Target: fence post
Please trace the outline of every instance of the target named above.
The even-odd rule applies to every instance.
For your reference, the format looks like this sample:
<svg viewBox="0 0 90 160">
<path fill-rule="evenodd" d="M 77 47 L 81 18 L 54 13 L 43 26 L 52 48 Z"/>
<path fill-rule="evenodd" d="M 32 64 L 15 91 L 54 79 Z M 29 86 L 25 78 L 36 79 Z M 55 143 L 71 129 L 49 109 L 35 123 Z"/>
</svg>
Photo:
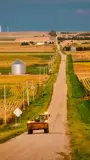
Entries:
<svg viewBox="0 0 90 160">
<path fill-rule="evenodd" d="M 23 109 L 25 110 L 24 98 L 24 85 L 23 88 Z"/>
<path fill-rule="evenodd" d="M 7 121 L 7 118 L 6 115 L 7 117 L 6 112 L 6 86 L 4 84 L 4 121 L 6 125 Z"/>
<path fill-rule="evenodd" d="M 29 95 L 28 86 L 28 82 L 26 82 L 27 92 L 27 101 L 29 107 Z"/>
</svg>

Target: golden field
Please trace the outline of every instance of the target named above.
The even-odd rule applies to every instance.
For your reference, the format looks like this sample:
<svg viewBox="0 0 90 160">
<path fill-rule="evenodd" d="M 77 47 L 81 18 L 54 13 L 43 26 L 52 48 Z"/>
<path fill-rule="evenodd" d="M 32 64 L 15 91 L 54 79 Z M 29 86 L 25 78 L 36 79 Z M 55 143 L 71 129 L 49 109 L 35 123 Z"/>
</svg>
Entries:
<svg viewBox="0 0 90 160">
<path fill-rule="evenodd" d="M 86 62 L 80 63 L 82 62 L 75 62 L 77 63 L 73 63 L 74 69 L 75 74 L 77 75 L 79 79 L 81 79 L 85 78 L 90 77 L 90 62 Z"/>
<path fill-rule="evenodd" d="M 16 42 L 0 42 L 0 52 L 11 52 L 9 53 L 18 52 L 55 52 L 54 49 L 53 45 L 54 46 L 55 45 L 50 44 L 52 45 L 48 45 L 34 46 L 26 45 L 28 46 L 23 46 L 19 45 L 22 43 L 18 42 L 20 43 Z"/>
<path fill-rule="evenodd" d="M 47 56 L 51 56 L 54 54 L 52 53 L 24 53 L 26 54 L 22 53 L 0 53 L 0 67 L 6 67 L 4 68 L 9 67 L 10 67 L 12 63 L 18 59 L 22 60 L 26 65 L 27 66 L 35 64 L 45 64 L 49 62 L 49 58 L 48 60 L 43 58 L 43 59 L 39 57 L 41 56 L 45 56 L 43 57 Z"/>
<path fill-rule="evenodd" d="M 30 100 L 31 100 L 34 93 L 34 97 L 36 95 L 37 91 L 37 84 L 40 83 L 41 85 L 45 83 L 49 78 L 49 75 L 23 75 L 19 76 L 5 75 L 1 75 L 0 78 L 0 118 L 4 119 L 4 87 L 5 85 L 6 101 L 6 109 L 7 121 L 9 121 L 12 117 L 13 115 L 14 117 L 13 111 L 18 107 L 22 109 L 26 108 L 25 107 L 25 104 L 23 103 L 27 103 L 27 86 L 28 88 L 28 92 Z M 32 92 L 32 89 L 31 88 L 32 84 L 32 82 L 35 88 Z M 24 93 L 24 98 L 23 96 Z"/>
<path fill-rule="evenodd" d="M 24 32 L 20 31 L 22 32 L 1 32 L 0 34 L 0 38 L 6 38 L 10 37 L 15 38 L 28 37 L 42 37 L 44 35 L 46 38 L 48 36 L 48 32 L 44 31 L 43 32 L 41 31 L 22 31 Z"/>
<path fill-rule="evenodd" d="M 32 82 L 33 80 L 36 85 L 39 81 L 39 75 L 34 75 L 26 74 L 28 75 L 24 74 L 26 75 L 19 75 L 21 76 L 17 75 L 16 76 L 14 75 L 0 75 L 0 85 L 3 84 L 15 84 L 20 83 L 21 84 L 22 83 L 29 82 L 30 84 L 31 80 Z M 41 83 L 45 82 L 49 77 L 49 75 L 40 75 L 40 77 Z"/>
<path fill-rule="evenodd" d="M 71 53 L 73 62 L 76 61 L 82 61 L 80 62 L 85 61 L 90 61 L 90 52 L 88 51 L 81 52 L 79 51 L 80 52 L 75 52 Z"/>
<path fill-rule="evenodd" d="M 46 32 L 12 32 L 2 33 L 4 32 L 0 33 L 0 72 L 3 73 L 2 67 L 3 68 L 7 70 L 8 70 L 8 67 L 10 71 L 11 64 L 17 59 L 19 59 L 23 61 L 26 65 L 27 66 L 29 66 L 37 64 L 38 66 L 42 64 L 44 64 L 48 65 L 48 64 L 51 60 L 51 55 L 52 57 L 55 53 L 55 50 L 56 46 L 51 44 L 52 45 L 33 46 L 28 45 L 26 46 L 21 46 L 21 42 L 18 42 L 27 39 L 29 39 L 27 40 L 34 39 L 32 40 L 38 39 L 39 41 L 49 39 L 48 33 Z M 37 74 L 26 74 L 17 76 L 9 74 L 6 75 L 5 73 L 0 75 L 0 118 L 4 119 L 5 107 L 4 104 L 4 87 L 5 85 L 6 101 L 6 110 L 7 120 L 9 120 L 13 115 L 13 111 L 18 107 L 20 108 L 25 107 L 24 104 L 25 106 L 24 102 L 28 103 L 27 102 L 27 88 L 28 86 L 29 97 L 31 101 L 33 99 L 33 91 L 35 95 L 36 95 L 36 91 L 38 90 L 38 83 L 43 84 L 49 79 L 50 75 L 45 75 L 45 73 L 42 73 L 42 75 L 38 75 L 39 71 L 39 69 L 36 65 L 37 70 Z M 35 88 L 34 92 L 31 88 L 32 82 L 35 87 Z M 34 67 L 35 69 L 35 66 L 33 66 L 32 71 Z M 41 37 L 44 35 L 46 37 Z M 38 37 L 38 38 L 36 37 L 37 35 Z"/>
</svg>

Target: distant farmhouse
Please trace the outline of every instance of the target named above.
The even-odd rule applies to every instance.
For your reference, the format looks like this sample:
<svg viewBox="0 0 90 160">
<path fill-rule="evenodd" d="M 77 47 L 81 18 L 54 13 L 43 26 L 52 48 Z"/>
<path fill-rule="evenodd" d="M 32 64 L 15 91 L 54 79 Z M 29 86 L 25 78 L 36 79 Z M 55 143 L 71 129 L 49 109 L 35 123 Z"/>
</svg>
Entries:
<svg viewBox="0 0 90 160">
<path fill-rule="evenodd" d="M 26 37 L 20 38 L 16 38 L 16 40 L 14 41 L 18 42 L 22 42 L 20 43 L 25 42 L 29 42 L 27 43 L 32 42 L 34 42 L 31 44 L 35 43 L 33 44 L 40 45 L 49 44 L 51 41 L 51 43 L 55 41 L 51 39 L 51 36 L 46 36 L 48 37 L 43 36 L 41 37 L 34 37 L 24 38 Z"/>
<path fill-rule="evenodd" d="M 71 51 L 76 51 L 76 46 L 71 46 Z"/>
</svg>

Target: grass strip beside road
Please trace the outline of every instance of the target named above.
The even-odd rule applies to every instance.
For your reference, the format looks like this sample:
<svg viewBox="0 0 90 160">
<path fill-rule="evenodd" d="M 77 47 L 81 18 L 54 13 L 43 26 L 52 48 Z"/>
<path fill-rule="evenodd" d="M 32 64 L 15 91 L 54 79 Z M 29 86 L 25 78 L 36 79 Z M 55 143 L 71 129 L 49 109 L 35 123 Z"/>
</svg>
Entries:
<svg viewBox="0 0 90 160">
<path fill-rule="evenodd" d="M 53 85 L 55 82 L 57 77 L 58 69 L 59 71 L 60 59 L 61 59 L 59 55 L 56 57 L 56 61 L 54 65 L 53 66 L 53 73 L 50 77 L 50 78 L 46 84 L 44 84 L 44 86 L 39 87 L 38 94 L 34 102 L 30 103 L 30 106 L 28 107 L 27 108 L 23 113 L 21 117 L 21 124 L 20 125 L 15 127 L 15 126 L 12 125 L 16 122 L 12 122 L 14 123 L 12 124 L 5 125 L 0 127 L 0 143 L 2 143 L 12 138 L 17 136 L 18 135 L 19 135 L 27 130 L 27 126 L 26 125 L 28 116 L 31 119 L 33 119 L 39 115 L 39 114 L 44 112 L 48 109 L 49 103 L 50 103 L 53 92 Z M 19 122 L 20 120 L 18 117 L 17 122 Z"/>
<path fill-rule="evenodd" d="M 72 151 L 72 160 L 90 160 L 90 106 L 90 100 L 84 100 L 86 93 L 84 89 L 76 76 L 73 71 L 73 66 L 69 63 L 72 63 L 71 58 L 70 56 L 67 56 L 67 76 L 68 94 L 68 120 L 70 132 L 71 141 Z M 72 66 L 72 68 L 68 67 L 71 66 Z M 72 71 L 72 75 L 71 73 Z"/>
</svg>

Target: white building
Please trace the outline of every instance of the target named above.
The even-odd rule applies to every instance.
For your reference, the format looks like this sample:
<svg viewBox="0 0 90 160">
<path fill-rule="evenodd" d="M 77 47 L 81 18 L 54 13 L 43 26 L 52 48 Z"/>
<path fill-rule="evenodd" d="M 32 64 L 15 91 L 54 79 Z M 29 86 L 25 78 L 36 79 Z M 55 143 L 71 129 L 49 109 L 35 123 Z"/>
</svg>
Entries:
<svg viewBox="0 0 90 160">
<path fill-rule="evenodd" d="M 35 44 L 37 45 L 44 45 L 46 43 L 42 42 L 38 42 L 38 43 Z"/>
<path fill-rule="evenodd" d="M 71 51 L 76 51 L 76 46 L 71 46 Z"/>
<path fill-rule="evenodd" d="M 20 60 L 16 60 L 16 61 L 12 63 L 12 67 L 11 71 L 12 69 L 12 74 L 15 75 L 19 75 L 27 73 L 26 72 L 26 65 Z"/>
</svg>

